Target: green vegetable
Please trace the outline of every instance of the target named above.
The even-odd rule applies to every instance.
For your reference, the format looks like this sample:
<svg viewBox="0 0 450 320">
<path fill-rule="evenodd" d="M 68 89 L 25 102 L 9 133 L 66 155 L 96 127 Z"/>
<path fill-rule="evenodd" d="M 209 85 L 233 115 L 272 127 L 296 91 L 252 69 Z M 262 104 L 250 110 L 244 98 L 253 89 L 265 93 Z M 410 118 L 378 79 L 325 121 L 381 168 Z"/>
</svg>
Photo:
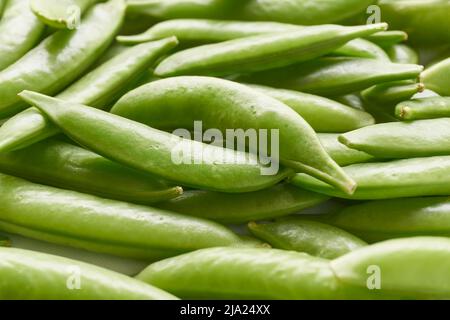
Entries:
<svg viewBox="0 0 450 320">
<path fill-rule="evenodd" d="M 406 32 L 398 30 L 391 30 L 387 31 L 379 32 L 366 37 L 366 39 L 382 47 L 389 47 L 398 44 L 407 40 L 408 39 L 408 35 Z"/>
<path fill-rule="evenodd" d="M 9 247 L 11 246 L 11 242 L 9 238 L 7 236 L 0 234 L 0 247 Z"/>
<path fill-rule="evenodd" d="M 370 161 L 375 160 L 373 156 L 364 152 L 349 148 L 343 144 L 338 141 L 339 134 L 318 134 L 319 139 L 327 152 L 331 157 L 337 163 L 342 166 L 346 166 L 352 164 L 361 163 Z"/>
<path fill-rule="evenodd" d="M 392 106 L 402 101 L 409 99 L 417 93 L 424 91 L 424 86 L 422 83 L 418 83 L 413 80 L 403 80 L 405 81 L 390 82 L 382 83 L 369 88 L 361 92 L 362 97 L 366 102 L 371 103 L 377 106 L 383 110 L 387 110 L 392 111 Z"/>
<path fill-rule="evenodd" d="M 397 105 L 395 111 L 396 115 L 399 119 L 406 120 L 415 120 L 436 118 L 445 117 L 450 117 L 450 97 L 432 97 L 428 98 L 424 98 L 411 100 L 402 102 Z"/>
<path fill-rule="evenodd" d="M 419 57 L 417 52 L 409 46 L 402 44 L 398 44 L 390 47 L 386 49 L 387 54 L 388 54 L 391 61 L 395 63 L 414 64 L 418 64 L 419 62 Z"/>
<path fill-rule="evenodd" d="M 450 58 L 445 59 L 441 61 L 442 62 L 437 63 L 424 71 L 421 76 L 422 80 L 426 87 L 426 88 L 431 90 L 443 96 L 450 96 L 450 76 L 449 78 L 450 70 Z"/>
</svg>

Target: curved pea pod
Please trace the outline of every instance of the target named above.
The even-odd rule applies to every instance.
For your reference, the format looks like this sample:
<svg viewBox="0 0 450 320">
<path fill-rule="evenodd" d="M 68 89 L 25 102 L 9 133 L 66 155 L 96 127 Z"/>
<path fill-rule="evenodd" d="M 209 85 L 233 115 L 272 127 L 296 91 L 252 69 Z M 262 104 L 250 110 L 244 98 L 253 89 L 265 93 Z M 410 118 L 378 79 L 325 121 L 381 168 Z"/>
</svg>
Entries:
<svg viewBox="0 0 450 320">
<path fill-rule="evenodd" d="M 275 130 L 279 134 L 279 155 L 271 154 L 285 166 L 301 172 L 308 172 L 322 180 L 350 193 L 356 186 L 342 174 L 341 169 L 328 155 L 323 148 L 315 132 L 301 116 L 280 101 L 240 84 L 230 81 L 217 78 L 205 77 L 175 77 L 156 81 L 140 87 L 130 92 L 120 99 L 110 112 L 114 114 L 137 121 L 162 130 L 172 130 L 178 128 L 190 130 L 195 129 L 195 121 L 201 121 L 202 126 L 206 129 L 217 129 L 224 138 L 228 129 L 238 129 L 245 130 L 249 134 L 256 132 L 250 144 L 251 149 L 256 150 L 261 154 L 269 154 L 267 144 L 261 143 L 263 130 L 272 136 Z M 271 148 L 277 148 L 274 144 L 277 138 L 275 136 Z"/>
<path fill-rule="evenodd" d="M 418 64 L 419 62 L 419 57 L 417 52 L 409 46 L 402 44 L 397 44 L 385 49 L 391 61 L 395 63 L 414 64 Z"/>
<path fill-rule="evenodd" d="M 252 222 L 248 224 L 248 228 L 253 235 L 262 240 L 266 241 L 275 248 L 293 251 L 304 252 L 314 256 L 326 259 L 333 259 L 359 248 L 367 245 L 365 242 L 349 233 L 336 227 L 319 222 L 307 220 L 299 218 L 289 218 L 274 222 L 266 223 L 259 223 Z"/>
<path fill-rule="evenodd" d="M 160 56 L 174 48 L 178 43 L 176 38 L 172 37 L 157 41 L 146 43 L 129 48 L 111 58 L 78 80 L 56 97 L 66 100 L 86 104 L 99 108 L 106 108 L 118 98 L 130 84 L 136 84 L 145 73 L 147 69 L 151 67 Z M 0 152 L 6 152 L 27 146 L 59 133 L 59 129 L 36 108 L 29 108 L 11 118 L 0 130 Z"/>
<path fill-rule="evenodd" d="M 424 83 L 418 83 L 413 80 L 405 80 L 403 81 L 382 83 L 369 88 L 361 92 L 363 99 L 368 102 L 378 106 L 382 109 L 386 110 L 388 109 L 392 110 L 392 106 L 402 101 L 407 100 L 414 96 L 414 95 L 423 91 L 424 89 Z"/>
<path fill-rule="evenodd" d="M 0 117 L 11 116 L 24 109 L 27 105 L 16 95 L 24 90 L 34 90 L 48 94 L 55 94 L 69 84 L 84 72 L 101 54 L 109 45 L 121 25 L 125 10 L 124 0 L 110 0 L 109 2 L 96 5 L 88 12 L 79 28 L 75 31 L 67 30 L 60 30 L 47 38 L 18 61 L 0 73 L 0 94 L 2 98 L 0 102 Z"/>
<path fill-rule="evenodd" d="M 410 298 L 433 298 L 448 299 L 450 295 L 450 284 L 448 273 L 450 266 L 450 239 L 438 237 L 416 237 L 386 241 L 362 248 L 343 256 L 331 262 L 331 266 L 335 274 L 342 283 L 366 288 L 369 284 L 378 288 L 371 291 L 377 291 L 381 294 L 396 294 L 400 293 Z"/>
<path fill-rule="evenodd" d="M 97 300 L 176 300 L 176 297 L 155 287 L 148 285 L 129 277 L 109 270 L 85 263 L 57 256 L 19 249 L 7 248 L 0 248 L 0 272 L 2 276 L 2 281 L 0 285 L 0 299 L 5 300 L 82 300 L 92 299 Z"/>
<path fill-rule="evenodd" d="M 338 192 L 326 184 L 316 179 L 304 174 L 298 174 L 291 179 L 291 183 L 297 186 L 305 189 L 335 197 L 359 200 L 370 200 L 409 197 L 429 196 L 450 195 L 450 183 L 448 183 L 450 174 L 450 156 L 437 156 L 435 157 L 419 158 L 398 160 L 389 162 L 356 164 L 344 167 L 344 171 L 357 182 L 358 188 L 353 195 L 349 196 L 342 192 Z"/>
<path fill-rule="evenodd" d="M 375 44 L 367 40 L 363 39 L 355 39 L 348 42 L 343 46 L 337 49 L 330 54 L 336 56 L 344 56 L 366 58 L 379 59 L 380 61 L 384 61 L 389 62 L 390 60 L 387 54 L 382 48 Z"/>
<path fill-rule="evenodd" d="M 450 96 L 450 58 L 445 59 L 441 61 L 442 62 L 437 63 L 424 71 L 421 76 L 423 83 L 425 84 L 426 88 L 431 90 L 443 96 Z"/>
<path fill-rule="evenodd" d="M 334 25 L 325 25 L 302 28 L 298 31 L 260 35 L 227 41 L 215 44 L 209 44 L 181 51 L 170 56 L 161 62 L 154 71 L 157 76 L 166 77 L 180 75 L 228 75 L 236 73 L 252 72 L 286 66 L 295 63 L 310 60 L 329 53 L 353 39 L 365 36 L 387 28 L 386 24 L 381 23 L 354 27 L 346 27 Z"/>
<path fill-rule="evenodd" d="M 0 230 L 10 233 L 17 234 L 36 239 L 102 253 L 106 253 L 126 257 L 151 261 L 185 252 L 207 247 L 236 245 L 240 243 L 240 239 L 228 229 L 218 224 L 194 217 L 187 217 L 163 210 L 112 200 L 105 199 L 81 193 L 36 184 L 14 177 L 0 174 L 0 184 L 2 209 L 0 213 Z"/>
<path fill-rule="evenodd" d="M 317 135 L 318 136 L 323 146 L 332 159 L 341 166 L 346 166 L 351 164 L 362 163 L 374 160 L 373 156 L 367 153 L 353 149 L 349 148 L 343 144 L 338 141 L 339 134 L 332 134 L 322 133 Z"/>
<path fill-rule="evenodd" d="M 418 120 L 410 122 L 400 122 L 379 124 L 359 129 L 343 134 L 339 137 L 339 141 L 350 148 L 366 152 L 379 158 L 406 158 L 421 157 L 441 155 L 450 155 L 450 118 L 438 118 L 440 119 Z"/>
<path fill-rule="evenodd" d="M 397 64 L 389 63 L 373 59 L 361 59 L 337 57 L 330 57 L 328 58 L 321 58 L 310 62 L 293 65 L 288 67 L 275 69 L 238 77 L 237 80 L 241 82 L 262 84 L 275 87 L 301 91 L 318 95 L 333 96 L 339 96 L 359 91 L 380 83 L 412 79 L 416 79 L 423 70 L 423 66 L 408 64 Z"/>
<path fill-rule="evenodd" d="M 273 169 L 259 164 L 256 156 L 245 153 L 188 140 L 94 108 L 67 102 L 29 91 L 25 91 L 20 94 L 23 99 L 37 107 L 61 128 L 63 132 L 80 144 L 107 158 L 122 164 L 160 177 L 170 181 L 177 181 L 183 185 L 225 192 L 246 192 L 259 190 L 274 185 L 292 174 L 291 170 L 281 168 L 275 172 L 269 171 Z"/>
<path fill-rule="evenodd" d="M 409 35 L 405 32 L 400 30 L 387 30 L 389 31 L 384 31 L 372 34 L 372 35 L 366 37 L 366 39 L 376 44 L 381 47 L 389 47 L 398 44 L 407 40 Z"/>
<path fill-rule="evenodd" d="M 395 111 L 396 115 L 399 119 L 406 120 L 413 120 L 428 119 L 446 117 L 450 117 L 450 97 L 432 97 L 428 98 L 415 99 L 411 100 L 402 102 L 397 105 Z"/>
<path fill-rule="evenodd" d="M 0 153 L 0 171 L 9 174 L 23 178 L 34 182 L 96 195 L 107 198 L 137 203 L 148 204 L 177 197 L 184 191 L 179 187 L 171 187 L 155 178 L 117 164 L 89 151 L 73 145 L 56 140 L 46 140 L 24 149 L 7 153 Z"/>
<path fill-rule="evenodd" d="M 7 236 L 0 234 L 0 247 L 9 247 L 11 246 L 11 242 L 9 238 Z"/>
<path fill-rule="evenodd" d="M 63 29 L 67 28 L 72 30 L 76 28 L 82 13 L 86 11 L 90 7 L 101 0 L 60 0 L 56 1 L 50 0 L 30 0 L 30 7 L 34 14 L 44 23 L 54 28 Z"/>
<path fill-rule="evenodd" d="M 163 209 L 187 215 L 195 216 L 220 222 L 225 223 L 237 224 L 244 223 L 254 220 L 260 220 L 284 216 L 298 212 L 304 209 L 318 205 L 330 199 L 325 196 L 300 189 L 288 184 L 283 183 L 270 188 L 254 192 L 242 194 L 228 194 L 215 192 L 195 190 L 187 190 L 182 196 L 166 202 L 159 203 L 156 206 Z"/>
<path fill-rule="evenodd" d="M 351 206 L 333 214 L 324 216 L 324 222 L 328 223 L 348 231 L 356 235 L 369 242 L 376 242 L 384 240 L 403 237 L 424 236 L 444 236 L 446 237 L 450 235 L 450 197 L 426 197 L 424 198 L 398 199 L 372 201 Z"/>
<path fill-rule="evenodd" d="M 380 0 L 377 5 L 381 8 L 381 13 L 383 20 L 389 23 L 392 28 L 406 31 L 409 36 L 409 41 L 418 45 L 438 45 L 450 42 L 450 35 L 448 31 L 450 28 L 450 22 L 449 18 L 450 4 L 447 0 L 427 0 L 423 1 L 397 0 Z"/>
<path fill-rule="evenodd" d="M 290 90 L 278 89 L 262 86 L 254 85 L 250 85 L 251 88 L 257 90 L 274 98 L 284 103 L 295 111 L 307 121 L 316 132 L 345 132 L 373 124 L 376 122 L 371 115 L 363 111 L 357 110 L 332 100 L 322 97 Z"/>
<path fill-rule="evenodd" d="M 44 24 L 39 21 L 30 10 L 29 5 L 29 0 L 9 0 L 6 3 L 0 22 L 0 70 L 4 69 L 18 60 L 24 55 L 38 42 L 44 31 Z"/>
</svg>

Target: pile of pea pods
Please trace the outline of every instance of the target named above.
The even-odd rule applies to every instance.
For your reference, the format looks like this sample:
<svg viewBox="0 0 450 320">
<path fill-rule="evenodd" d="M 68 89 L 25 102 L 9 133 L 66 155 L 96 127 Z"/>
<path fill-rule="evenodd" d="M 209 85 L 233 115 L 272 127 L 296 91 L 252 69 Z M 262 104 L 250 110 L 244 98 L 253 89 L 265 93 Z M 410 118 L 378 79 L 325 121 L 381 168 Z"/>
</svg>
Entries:
<svg viewBox="0 0 450 320">
<path fill-rule="evenodd" d="M 0 0 L 0 253 L 0 299 L 295 299 L 450 299 L 450 2 L 446 0 L 333 0 L 170 0 Z M 264 143 L 234 147 L 212 138 L 231 130 L 277 134 Z M 196 139 L 199 122 L 205 134 Z M 116 264 L 134 265 L 133 272 Z M 183 153 L 182 161 L 173 155 Z"/>
</svg>

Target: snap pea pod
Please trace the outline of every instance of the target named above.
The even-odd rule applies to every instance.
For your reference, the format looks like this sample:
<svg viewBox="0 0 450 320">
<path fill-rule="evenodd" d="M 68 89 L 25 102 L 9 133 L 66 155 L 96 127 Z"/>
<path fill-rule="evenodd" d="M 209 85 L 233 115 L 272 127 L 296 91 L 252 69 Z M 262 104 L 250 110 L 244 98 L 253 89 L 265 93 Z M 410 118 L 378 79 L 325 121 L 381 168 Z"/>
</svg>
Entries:
<svg viewBox="0 0 450 320">
<path fill-rule="evenodd" d="M 409 35 L 405 32 L 400 30 L 389 30 L 387 31 L 380 32 L 367 36 L 366 39 L 376 44 L 381 47 L 390 47 L 390 46 L 398 44 L 407 40 Z"/>
<path fill-rule="evenodd" d="M 405 81 L 390 82 L 382 83 L 369 88 L 361 92 L 362 98 L 369 103 L 376 105 L 385 110 L 389 109 L 392 110 L 392 106 L 402 101 L 408 100 L 417 93 L 424 91 L 424 83 L 418 83 L 413 80 L 403 80 Z"/>
<path fill-rule="evenodd" d="M 390 61 L 389 57 L 383 49 L 377 45 L 367 40 L 363 39 L 355 39 L 348 42 L 344 45 L 329 54 L 332 56 L 344 56 L 366 58 L 370 58 L 388 62 Z"/>
<path fill-rule="evenodd" d="M 396 199 L 372 201 L 351 206 L 330 215 L 325 215 L 323 221 L 348 231 L 356 235 L 369 242 L 376 242 L 384 240 L 403 237 L 424 236 L 444 236 L 446 237 L 450 235 L 450 197 L 427 197 L 425 198 Z"/>
<path fill-rule="evenodd" d="M 428 119 L 444 117 L 450 117 L 450 97 L 432 97 L 428 98 L 415 99 L 411 100 L 402 102 L 397 105 L 395 111 L 396 115 L 399 119 L 406 120 L 413 120 Z"/>
<path fill-rule="evenodd" d="M 307 172 L 336 187 L 351 193 L 356 186 L 342 174 L 340 167 L 330 158 L 321 145 L 313 129 L 293 110 L 281 102 L 245 86 L 234 82 L 217 78 L 184 76 L 165 79 L 149 83 L 130 92 L 120 99 L 110 112 L 114 114 L 137 121 L 162 130 L 172 130 L 177 128 L 194 129 L 194 122 L 201 119 L 203 128 L 215 128 L 225 133 L 227 129 L 260 130 L 279 130 L 279 159 L 281 164 L 301 172 Z M 263 151 L 268 153 L 269 148 L 255 142 L 259 152 Z"/>
<path fill-rule="evenodd" d="M 448 31 L 450 28 L 450 22 L 449 18 L 450 4 L 448 0 L 423 0 L 419 1 L 409 0 L 379 0 L 378 5 L 381 9 L 381 13 L 383 20 L 389 23 L 392 28 L 403 30 L 409 34 L 409 42 L 419 45 L 438 45 L 450 42 L 450 35 Z"/>
<path fill-rule="evenodd" d="M 172 37 L 157 41 L 146 43 L 129 48 L 102 64 L 98 67 L 78 80 L 62 92 L 56 96 L 65 100 L 89 105 L 99 108 L 104 108 L 121 96 L 124 89 L 131 83 L 133 84 L 137 82 L 147 69 L 151 67 L 160 56 L 175 47 L 178 43 L 176 38 Z M 5 152 L 28 146 L 58 133 L 59 129 L 36 108 L 30 108 L 19 113 L 10 119 L 0 130 L 0 152 Z"/>
<path fill-rule="evenodd" d="M 9 238 L 7 236 L 0 234 L 0 247 L 9 247 L 11 246 L 11 242 Z"/>
<path fill-rule="evenodd" d="M 29 0 L 9 0 L 6 3 L 0 22 L 0 70 L 2 70 L 9 66 L 18 60 L 24 55 L 38 42 L 44 31 L 44 24 L 39 21 L 30 10 L 29 5 Z"/>
<path fill-rule="evenodd" d="M 437 93 L 442 96 L 450 96 L 450 57 L 426 69 L 422 74 L 421 78 L 427 89 L 429 89 Z"/>
<path fill-rule="evenodd" d="M 326 259 L 333 259 L 359 248 L 368 245 L 364 241 L 343 230 L 333 226 L 318 222 L 300 218 L 289 218 L 269 223 L 260 223 L 252 222 L 247 225 L 251 233 L 258 238 L 269 243 L 274 248 L 292 251 L 304 252 L 311 255 Z"/>
<path fill-rule="evenodd" d="M 101 0 L 60 0 L 56 1 L 52 0 L 30 0 L 30 7 L 34 14 L 44 23 L 54 28 L 63 29 L 67 28 L 72 30 L 75 29 L 80 21 L 77 21 L 80 17 L 82 13 L 86 11 L 91 6 L 100 1 Z"/>
<path fill-rule="evenodd" d="M 155 70 L 155 75 L 164 77 L 190 74 L 199 75 L 228 75 L 236 73 L 260 71 L 289 65 L 298 62 L 310 60 L 329 53 L 351 40 L 368 35 L 387 28 L 386 24 L 381 23 L 361 26 L 347 27 L 332 25 L 327 25 L 308 27 L 293 32 L 268 34 L 260 35 L 227 41 L 219 43 L 205 45 L 181 51 L 170 56 L 161 62 Z"/>
<path fill-rule="evenodd" d="M 385 49 L 391 61 L 395 63 L 414 64 L 418 64 L 419 62 L 419 57 L 417 52 L 409 46 L 402 44 L 398 44 L 392 46 Z"/>
<path fill-rule="evenodd" d="M 195 216 L 220 222 L 225 223 L 237 224 L 244 223 L 254 220 L 260 220 L 284 216 L 298 212 L 302 210 L 322 203 L 328 200 L 328 197 L 319 194 L 306 191 L 287 184 L 283 183 L 264 190 L 242 194 L 228 194 L 215 192 L 195 190 L 187 190 L 182 196 L 166 202 L 158 203 L 156 206 L 162 209 L 171 211 L 187 215 Z"/>
<path fill-rule="evenodd" d="M 373 156 L 367 153 L 357 150 L 349 148 L 343 144 L 338 141 L 339 134 L 324 133 L 320 133 L 318 136 L 323 146 L 332 159 L 341 166 L 345 166 L 353 164 L 367 162 L 375 159 Z"/>
<path fill-rule="evenodd" d="M 2 278 L 0 285 L 0 300 L 42 300 L 46 299 L 53 300 L 80 300 L 91 299 L 114 300 L 176 300 L 176 297 L 164 291 L 136 280 L 127 276 L 99 267 L 67 258 L 25 250 L 12 248 L 0 248 L 0 271 Z"/>
<path fill-rule="evenodd" d="M 255 85 L 248 85 L 253 89 L 257 90 L 274 98 L 284 103 L 295 111 L 307 121 L 316 132 L 345 132 L 373 124 L 376 122 L 371 115 L 363 111 L 357 110 L 332 100 L 322 97 L 295 91 L 287 90 Z"/>
<path fill-rule="evenodd" d="M 383 294 L 402 294 L 406 297 L 413 298 L 433 298 L 448 299 L 450 295 L 450 284 L 448 273 L 450 266 L 450 239 L 438 237 L 415 237 L 402 239 L 391 240 L 360 248 L 331 262 L 331 266 L 339 281 L 349 285 L 355 285 L 366 288 L 370 277 L 377 277 L 381 288 L 372 290 Z"/>
<path fill-rule="evenodd" d="M 209 221 L 192 217 L 187 217 L 163 210 L 111 200 L 72 191 L 59 189 L 52 187 L 35 184 L 15 177 L 0 174 L 0 184 L 2 209 L 0 213 L 0 230 L 44 241 L 85 249 L 91 251 L 144 260 L 154 260 L 205 247 L 236 245 L 241 241 L 238 237 L 225 227 Z"/>
<path fill-rule="evenodd" d="M 394 64 L 372 59 L 361 59 L 337 57 L 330 57 L 328 58 L 320 58 L 306 63 L 302 63 L 278 69 L 259 72 L 249 75 L 240 76 L 236 79 L 241 82 L 262 84 L 270 86 L 306 92 L 320 95 L 331 96 L 336 96 L 343 95 L 359 91 L 380 83 L 402 80 L 414 79 L 418 77 L 424 68 L 418 65 L 404 64 Z"/>
<path fill-rule="evenodd" d="M 364 111 L 364 102 L 361 97 L 359 93 L 353 93 L 351 94 L 345 94 L 347 95 L 333 97 L 334 100 L 351 107 L 355 109 Z"/>
<path fill-rule="evenodd" d="M 429 196 L 450 195 L 450 185 L 448 182 L 450 174 L 450 156 L 437 156 L 435 157 L 405 159 L 388 162 L 356 164 L 344 167 L 344 171 L 357 182 L 358 188 L 353 195 L 350 196 L 342 192 L 337 191 L 328 185 L 316 179 L 304 174 L 297 174 L 290 182 L 299 187 L 316 192 L 335 197 L 359 200 L 370 200 L 409 197 Z"/>
<path fill-rule="evenodd" d="M 38 108 L 60 127 L 64 133 L 80 144 L 107 158 L 128 166 L 166 179 L 170 181 L 178 181 L 183 185 L 225 192 L 246 192 L 259 190 L 274 185 L 292 174 L 291 170 L 282 168 L 272 175 L 264 175 L 264 166 L 259 164 L 256 156 L 195 141 L 190 141 L 168 133 L 151 128 L 147 126 L 97 109 L 64 101 L 33 92 L 25 91 L 19 95 L 24 99 Z"/>
<path fill-rule="evenodd" d="M 101 197 L 137 203 L 148 204 L 170 199 L 178 196 L 183 193 L 181 187 L 171 187 L 153 177 L 117 164 L 89 151 L 73 145 L 56 140 L 45 140 L 27 148 L 7 153 L 0 153 L 0 172 L 20 177 L 34 182 L 96 195 Z"/>
<path fill-rule="evenodd" d="M 0 102 L 0 117 L 5 117 L 13 115 L 26 108 L 26 104 L 16 95 L 26 89 L 35 90 L 49 94 L 57 93 L 80 75 L 107 48 L 121 25 L 125 10 L 124 0 L 110 0 L 109 2 L 96 5 L 87 13 L 80 27 L 76 31 L 66 30 L 60 30 L 47 38 L 18 61 L 0 73 L 0 94 L 2 98 Z"/>
<path fill-rule="evenodd" d="M 443 155 L 450 155 L 450 118 L 438 118 L 440 119 L 418 120 L 410 122 L 400 122 L 380 124 L 358 129 L 341 135 L 338 140 L 350 148 L 366 152 L 378 158 L 408 158 L 432 156 Z"/>
</svg>

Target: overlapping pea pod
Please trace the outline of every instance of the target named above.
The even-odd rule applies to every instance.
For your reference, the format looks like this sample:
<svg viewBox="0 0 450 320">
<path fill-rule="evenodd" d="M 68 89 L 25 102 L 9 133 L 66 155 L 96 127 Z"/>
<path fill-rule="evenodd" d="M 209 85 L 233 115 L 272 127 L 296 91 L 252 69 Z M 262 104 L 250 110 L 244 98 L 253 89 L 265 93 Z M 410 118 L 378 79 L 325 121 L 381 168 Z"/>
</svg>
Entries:
<svg viewBox="0 0 450 320">
<path fill-rule="evenodd" d="M 407 101 L 402 102 L 397 105 L 395 111 L 396 115 L 399 119 L 406 120 L 415 120 L 437 118 L 446 117 L 450 117 L 450 97 L 431 97 L 427 98 L 414 99 Z"/>
<path fill-rule="evenodd" d="M 450 284 L 448 273 L 450 266 L 450 239 L 438 237 L 415 237 L 402 239 L 390 240 L 361 248 L 332 261 L 331 268 L 336 276 L 342 284 L 358 286 L 366 289 L 369 283 L 373 285 L 373 291 L 382 294 L 400 294 L 407 298 L 430 299 L 450 299 Z"/>
<path fill-rule="evenodd" d="M 125 5 L 123 0 L 110 0 L 109 2 L 96 5 L 84 17 L 83 22 L 77 30 L 60 30 L 47 38 L 18 61 L 0 73 L 0 94 L 2 98 L 0 102 L 0 117 L 8 117 L 24 109 L 27 105 L 16 95 L 26 89 L 35 90 L 49 94 L 57 93 L 80 75 L 108 46 L 113 39 L 121 24 L 125 11 Z"/>
<path fill-rule="evenodd" d="M 365 38 L 381 47 L 387 48 L 405 41 L 408 39 L 408 35 L 406 32 L 399 30 L 391 30 L 387 31 L 376 33 Z"/>
<path fill-rule="evenodd" d="M 207 191 L 195 190 L 187 190 L 182 196 L 166 202 L 158 203 L 157 207 L 182 214 L 194 216 L 229 224 L 237 224 L 244 223 L 255 220 L 260 220 L 284 216 L 298 212 L 304 209 L 318 205 L 328 200 L 327 196 L 303 190 L 290 185 L 286 183 L 282 183 L 270 188 L 254 192 L 242 194 L 230 194 Z"/>
<path fill-rule="evenodd" d="M 165 77 L 179 75 L 228 75 L 236 73 L 252 72 L 286 66 L 295 63 L 310 60 L 327 54 L 340 47 L 351 40 L 369 35 L 387 29 L 386 23 L 349 27 L 334 25 L 326 25 L 307 27 L 291 32 L 266 34 L 232 40 L 214 44 L 209 44 L 181 51 L 170 56 L 161 62 L 155 70 L 155 75 Z"/>
<path fill-rule="evenodd" d="M 409 197 L 429 196 L 450 195 L 450 185 L 449 181 L 450 173 L 450 156 L 437 156 L 435 157 L 419 158 L 398 160 L 389 162 L 368 163 L 351 165 L 343 168 L 345 172 L 357 182 L 358 188 L 353 195 L 350 196 L 342 192 L 337 191 L 330 186 L 314 178 L 304 174 L 298 174 L 290 181 L 295 185 L 305 189 L 335 197 L 359 200 L 370 200 Z"/>
<path fill-rule="evenodd" d="M 249 154 L 185 139 L 109 113 L 93 108 L 52 98 L 38 93 L 24 91 L 20 95 L 24 100 L 34 105 L 47 115 L 66 134 L 80 144 L 107 158 L 128 166 L 163 178 L 170 181 L 178 182 L 182 185 L 197 188 L 225 192 L 247 192 L 259 190 L 274 185 L 292 174 L 292 170 L 281 168 L 275 173 L 265 166 L 258 163 L 257 157 Z"/>
<path fill-rule="evenodd" d="M 0 70 L 4 69 L 18 60 L 38 42 L 44 31 L 44 24 L 38 20 L 31 11 L 29 7 L 29 0 L 7 0 L 5 6 L 0 22 Z"/>
<path fill-rule="evenodd" d="M 226 80 L 208 77 L 176 77 L 153 82 L 140 87 L 130 92 L 120 99 L 110 112 L 121 116 L 138 121 L 162 130 L 171 130 L 182 128 L 190 130 L 194 129 L 194 121 L 201 121 L 205 129 L 214 128 L 224 132 L 228 129 L 259 130 L 279 130 L 279 159 L 281 164 L 301 172 L 307 172 L 348 193 L 352 193 L 355 187 L 354 183 L 343 174 L 340 167 L 328 156 L 312 128 L 296 113 L 286 105 L 272 98 L 243 85 Z M 260 145 L 259 152 L 268 152 L 267 147 Z"/>
<path fill-rule="evenodd" d="M 427 89 L 429 89 L 443 96 L 450 96 L 450 57 L 440 62 L 435 64 L 429 68 L 424 71 L 421 78 Z"/>
<path fill-rule="evenodd" d="M 404 237 L 423 236 L 442 236 L 448 237 L 450 234 L 450 197 L 425 197 L 421 198 L 380 200 L 367 202 L 350 206 L 332 214 L 320 216 L 319 220 L 333 225 L 348 231 L 369 242 L 375 242 L 384 240 Z"/>
<path fill-rule="evenodd" d="M 6 153 L 0 153 L 0 172 L 17 176 L 34 182 L 96 195 L 101 197 L 143 204 L 148 204 L 170 199 L 179 196 L 183 190 L 179 187 L 171 187 L 156 178 L 117 164 L 87 150 L 55 139 L 40 142 L 24 149 Z"/>
<path fill-rule="evenodd" d="M 39 240 L 118 256 L 151 261 L 202 248 L 217 246 L 240 245 L 240 239 L 225 227 L 203 219 L 187 217 L 167 211 L 118 201 L 105 199 L 81 193 L 36 184 L 14 177 L 0 174 L 0 184 L 2 209 L 0 213 L 0 230 Z"/>
<path fill-rule="evenodd" d="M 353 164 L 374 161 L 374 157 L 367 153 L 353 149 L 349 148 L 343 144 L 338 141 L 339 134 L 333 134 L 321 133 L 317 135 L 326 151 L 331 157 L 335 162 L 341 166 L 345 166 Z"/>
<path fill-rule="evenodd" d="M 406 158 L 421 157 L 443 155 L 450 155 L 450 118 L 437 118 L 439 119 L 421 120 L 406 122 L 384 123 L 362 128 L 343 134 L 339 137 L 339 141 L 350 148 L 362 151 L 370 154 L 379 158 Z"/>
<path fill-rule="evenodd" d="M 248 228 L 253 235 L 258 238 L 269 243 L 272 247 L 292 251 L 304 252 L 311 255 L 326 259 L 333 259 L 359 248 L 368 245 L 364 241 L 349 233 L 336 227 L 319 222 L 309 220 L 302 218 L 286 218 L 274 222 L 264 223 L 258 223 L 252 222 L 248 224 Z"/>
<path fill-rule="evenodd" d="M 157 41 L 142 44 L 126 49 L 105 62 L 84 76 L 60 93 L 57 97 L 66 100 L 90 105 L 94 107 L 103 108 L 107 107 L 123 94 L 130 84 L 136 84 L 144 72 L 154 64 L 159 57 L 174 48 L 177 44 L 176 38 L 172 37 Z M 27 146 L 61 132 L 58 128 L 36 108 L 29 108 L 13 117 L 0 128 L 0 152 L 6 152 Z"/>
<path fill-rule="evenodd" d="M 361 92 L 361 96 L 366 102 L 371 104 L 391 113 L 395 104 L 409 99 L 418 93 L 423 92 L 424 88 L 424 84 L 419 82 L 419 83 L 414 80 L 402 80 L 404 81 L 388 82 L 379 84 L 369 88 Z"/>
<path fill-rule="evenodd" d="M 88 299 L 111 300 L 176 300 L 176 297 L 164 291 L 121 274 L 89 264 L 57 256 L 19 249 L 7 248 L 0 248 L 0 271 L 2 278 L 0 285 L 0 299 L 13 300 L 43 300 L 48 299 L 53 300 L 83 300 Z M 77 283 L 70 283 L 70 279 L 75 273 L 80 275 L 79 284 L 77 289 Z"/>
<path fill-rule="evenodd" d="M 131 44 L 154 40 L 170 36 L 176 36 L 182 44 L 184 43 L 188 45 L 197 44 L 201 44 L 224 41 L 270 33 L 285 33 L 298 31 L 303 26 L 273 22 L 254 22 L 215 20 L 198 19 L 175 19 L 161 22 L 153 26 L 145 32 L 137 35 L 122 36 L 118 36 L 117 39 L 120 43 Z M 368 58 L 375 58 L 389 60 L 389 58 L 383 50 L 372 42 L 362 39 L 353 39 L 331 53 L 335 55 L 354 56 Z"/>
<path fill-rule="evenodd" d="M 423 69 L 422 66 L 411 64 L 394 64 L 372 59 L 361 59 L 338 57 L 327 57 L 318 59 L 306 63 L 302 63 L 281 68 L 240 76 L 236 80 L 241 82 L 262 84 L 275 87 L 296 90 L 320 95 L 331 96 L 339 96 L 363 90 L 377 84 L 394 81 L 414 79 L 418 78 Z"/>
<path fill-rule="evenodd" d="M 403 44 L 397 44 L 385 49 L 391 61 L 395 63 L 414 64 L 418 64 L 419 62 L 419 58 L 418 54 L 415 50 L 408 46 Z"/>
</svg>

